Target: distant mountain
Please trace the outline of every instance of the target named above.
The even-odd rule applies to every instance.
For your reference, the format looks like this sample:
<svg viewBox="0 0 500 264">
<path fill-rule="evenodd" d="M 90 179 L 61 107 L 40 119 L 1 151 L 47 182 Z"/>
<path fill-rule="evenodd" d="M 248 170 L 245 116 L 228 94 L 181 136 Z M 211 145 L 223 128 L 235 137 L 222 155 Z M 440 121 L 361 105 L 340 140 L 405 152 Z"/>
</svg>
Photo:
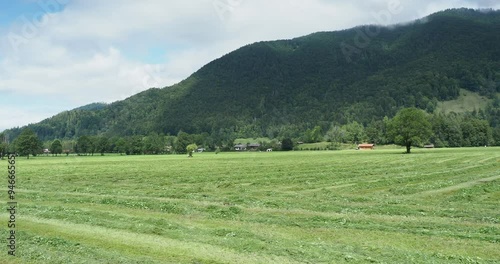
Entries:
<svg viewBox="0 0 500 264">
<path fill-rule="evenodd" d="M 177 134 L 180 130 L 190 133 L 208 133 L 218 136 L 233 130 L 244 136 L 282 136 L 295 131 L 303 131 L 316 125 L 327 127 L 332 123 L 344 124 L 353 120 L 366 124 L 372 120 L 394 115 L 399 108 L 414 106 L 433 112 L 439 101 L 457 99 L 462 88 L 491 98 L 500 92 L 500 11 L 478 11 L 467 9 L 454 9 L 437 13 L 412 23 L 388 27 L 362 26 L 347 30 L 332 32 L 321 32 L 294 39 L 255 43 L 241 48 L 211 62 L 179 84 L 161 89 L 150 89 L 124 100 L 107 105 L 98 105 L 65 112 L 36 124 L 30 125 L 42 139 L 71 138 L 83 135 L 104 134 L 110 136 L 145 135 L 151 132 Z M 13 135 L 19 130 L 10 130 Z"/>
</svg>

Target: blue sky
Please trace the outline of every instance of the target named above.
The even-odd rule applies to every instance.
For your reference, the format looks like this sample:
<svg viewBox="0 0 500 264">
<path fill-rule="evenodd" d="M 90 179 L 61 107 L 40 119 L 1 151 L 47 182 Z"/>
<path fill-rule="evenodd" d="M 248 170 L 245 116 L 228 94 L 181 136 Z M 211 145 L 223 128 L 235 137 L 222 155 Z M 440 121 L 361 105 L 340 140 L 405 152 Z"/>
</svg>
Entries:
<svg viewBox="0 0 500 264">
<path fill-rule="evenodd" d="M 35 13 L 40 8 L 36 2 L 30 1 L 8 1 L 4 0 L 1 5 L 2 7 L 0 10 L 0 24 L 7 25 L 11 23 L 15 20 L 20 16 L 26 13 Z"/>
<path fill-rule="evenodd" d="M 134 0 L 0 0 L 0 104 L 4 110 L 0 115 L 0 130 L 37 122 L 61 112 L 94 102 L 111 102 L 124 99 L 148 88 L 169 86 L 184 79 L 207 63 L 244 45 L 258 41 L 293 38 L 319 31 L 331 31 L 349 28 L 363 24 L 393 24 L 415 20 L 435 12 L 449 8 L 462 7 L 500 9 L 500 3 L 495 0 L 425 0 L 421 1 L 399 0 L 353 0 L 349 1 L 329 0 L 203 0 L 177 1 L 153 0 L 138 1 Z"/>
</svg>

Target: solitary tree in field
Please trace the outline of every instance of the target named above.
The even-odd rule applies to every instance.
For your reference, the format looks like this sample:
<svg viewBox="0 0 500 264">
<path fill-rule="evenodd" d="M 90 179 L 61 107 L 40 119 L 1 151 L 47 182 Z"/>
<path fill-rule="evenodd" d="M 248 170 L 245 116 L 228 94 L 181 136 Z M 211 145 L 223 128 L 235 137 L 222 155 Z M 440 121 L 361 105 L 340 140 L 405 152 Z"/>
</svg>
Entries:
<svg viewBox="0 0 500 264">
<path fill-rule="evenodd" d="M 406 152 L 410 154 L 411 146 L 416 146 L 423 143 L 429 139 L 432 134 L 431 124 L 428 120 L 425 112 L 416 108 L 406 108 L 399 111 L 393 119 L 389 122 L 388 127 L 388 133 L 391 139 L 392 137 L 395 143 L 402 146 L 406 146 Z"/>
<path fill-rule="evenodd" d="M 189 157 L 192 157 L 194 151 L 198 148 L 196 144 L 191 144 L 187 146 L 186 149 L 188 153 Z"/>
<path fill-rule="evenodd" d="M 56 140 L 53 141 L 50 147 L 50 151 L 51 153 L 56 155 L 57 157 L 57 154 L 61 154 L 63 150 L 62 144 L 61 141 L 56 139 Z"/>
<path fill-rule="evenodd" d="M 38 138 L 34 131 L 28 128 L 29 129 L 24 129 L 15 141 L 15 146 L 16 150 L 19 154 L 23 156 L 26 155 L 28 159 L 30 154 L 34 156 L 42 149 L 42 144 L 40 140 Z"/>
</svg>

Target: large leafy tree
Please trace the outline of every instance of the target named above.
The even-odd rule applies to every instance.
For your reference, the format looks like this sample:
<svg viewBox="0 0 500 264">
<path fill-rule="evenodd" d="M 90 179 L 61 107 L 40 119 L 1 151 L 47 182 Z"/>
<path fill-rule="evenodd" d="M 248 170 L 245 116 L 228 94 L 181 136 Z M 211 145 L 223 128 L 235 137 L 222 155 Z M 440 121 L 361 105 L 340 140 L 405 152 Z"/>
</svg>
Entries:
<svg viewBox="0 0 500 264">
<path fill-rule="evenodd" d="M 191 157 L 192 157 L 192 156 L 194 152 L 198 148 L 196 144 L 191 144 L 186 147 L 186 151 L 188 152 L 188 156 Z"/>
<path fill-rule="evenodd" d="M 139 155 L 143 154 L 143 141 L 141 136 L 132 136 L 127 138 L 128 143 L 129 147 L 129 153 L 127 154 L 135 155 Z"/>
<path fill-rule="evenodd" d="M 164 148 L 163 136 L 161 136 L 156 133 L 151 133 L 146 137 L 144 137 L 143 142 L 143 147 L 144 153 L 149 154 L 157 154 L 161 153 Z"/>
<path fill-rule="evenodd" d="M 57 154 L 61 154 L 63 150 L 63 148 L 62 144 L 60 140 L 57 139 L 53 141 L 50 147 L 50 151 L 51 153 L 56 155 L 57 157 Z"/>
<path fill-rule="evenodd" d="M 394 118 L 388 123 L 388 132 L 390 137 L 393 138 L 396 144 L 406 147 L 406 152 L 410 153 L 412 146 L 417 146 L 428 140 L 432 134 L 432 128 L 430 123 L 427 118 L 427 114 L 423 111 L 416 108 L 404 108 L 398 112 Z"/>
<path fill-rule="evenodd" d="M 99 152 L 102 157 L 107 150 L 108 150 L 110 143 L 108 138 L 104 136 L 102 136 L 97 139 L 97 140 L 95 148 L 97 152 Z"/>
<path fill-rule="evenodd" d="M 129 144 L 130 145 L 128 141 L 124 138 L 120 138 L 116 141 L 115 146 L 115 151 L 121 154 L 124 153 L 128 154 L 130 146 L 129 148 Z"/>
<path fill-rule="evenodd" d="M 93 147 L 90 137 L 86 136 L 82 136 L 78 138 L 76 146 L 76 152 L 79 154 L 86 154 L 91 152 Z"/>
<path fill-rule="evenodd" d="M 192 136 L 185 132 L 181 131 L 178 134 L 177 139 L 175 143 L 175 149 L 176 153 L 183 154 L 181 153 L 186 153 L 186 149 L 188 145 L 192 143 L 193 139 L 192 140 Z"/>
<path fill-rule="evenodd" d="M 34 131 L 28 128 L 24 129 L 15 141 L 15 146 L 16 150 L 19 154 L 23 156 L 26 155 L 28 159 L 30 154 L 34 156 L 42 149 L 42 143 L 37 136 Z"/>
</svg>

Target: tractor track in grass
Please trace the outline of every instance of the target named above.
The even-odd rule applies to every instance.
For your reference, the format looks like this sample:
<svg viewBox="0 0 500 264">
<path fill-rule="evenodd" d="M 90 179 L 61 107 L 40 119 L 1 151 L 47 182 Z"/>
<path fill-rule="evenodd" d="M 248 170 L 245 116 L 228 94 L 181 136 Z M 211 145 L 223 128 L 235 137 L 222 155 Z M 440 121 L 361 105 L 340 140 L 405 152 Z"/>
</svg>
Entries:
<svg viewBox="0 0 500 264">
<path fill-rule="evenodd" d="M 92 193 L 70 192 L 50 192 L 34 190 L 18 189 L 18 193 L 41 193 L 46 194 L 51 193 L 63 196 L 88 197 L 103 199 L 106 198 L 113 198 L 129 200 L 136 200 L 140 201 L 147 200 L 153 200 L 163 202 L 185 202 L 193 204 L 205 206 L 208 205 L 223 205 L 223 202 L 207 201 L 199 201 L 188 199 L 175 198 L 157 197 L 146 196 L 126 195 L 104 194 Z"/>
<path fill-rule="evenodd" d="M 247 252 L 242 252 L 222 246 L 208 244 L 203 242 L 184 241 L 166 236 L 139 233 L 130 231 L 85 224 L 78 224 L 65 221 L 27 216 L 25 230 L 37 234 L 47 236 L 56 236 L 69 241 L 77 241 L 81 244 L 97 246 L 128 255 L 138 252 L 146 254 L 159 261 L 166 258 L 171 258 L 178 261 L 196 258 L 223 263 L 300 263 L 292 257 L 269 254 L 258 254 Z M 423 252 L 435 252 L 437 245 L 444 243 L 455 245 L 466 251 L 473 251 L 481 257 L 494 259 L 498 254 L 495 250 L 496 245 L 492 243 L 483 244 L 479 241 L 469 241 L 466 246 L 461 244 L 462 238 L 435 237 L 429 241 L 427 234 L 416 234 L 400 232 L 396 233 L 379 230 L 361 230 L 349 228 L 344 229 L 330 228 L 317 228 L 304 230 L 303 227 L 277 227 L 269 226 L 278 238 L 287 238 L 287 234 L 291 231 L 303 239 L 314 236 L 315 241 L 318 241 L 317 237 L 324 239 L 335 236 L 351 241 L 357 245 L 373 245 L 387 242 L 383 240 L 388 236 L 395 240 L 399 241 L 397 248 L 406 252 L 411 252 L 414 247 Z M 453 250 L 449 252 L 445 248 L 438 250 L 443 254 L 452 254 Z M 288 239 L 293 239 L 292 235 Z"/>
<path fill-rule="evenodd" d="M 24 217 L 24 220 L 28 225 L 24 228 L 34 233 L 38 233 L 43 230 L 44 235 L 52 235 L 66 239 L 80 242 L 82 244 L 89 244 L 105 248 L 111 248 L 125 255 L 133 255 L 135 251 L 150 256 L 159 262 L 168 259 L 177 262 L 181 261 L 185 262 L 195 258 L 202 259 L 209 262 L 222 263 L 300 263 L 297 261 L 284 256 L 263 254 L 259 255 L 246 252 L 242 252 L 219 246 L 199 242 L 183 241 L 162 236 L 138 233 L 130 231 L 107 228 L 99 226 L 83 224 L 77 224 L 59 220 L 30 217 Z"/>
<path fill-rule="evenodd" d="M 454 191 L 471 187 L 475 186 L 480 184 L 487 183 L 500 179 L 500 175 L 496 175 L 496 176 L 478 179 L 471 181 L 461 183 L 443 188 L 430 190 L 422 192 L 415 194 L 418 196 L 425 196 L 436 195 L 440 194 Z"/>
<path fill-rule="evenodd" d="M 332 211 L 328 212 L 299 208 L 292 208 L 288 209 L 282 208 L 272 208 L 253 206 L 238 205 L 236 204 L 232 205 L 221 202 L 201 201 L 183 199 L 147 197 L 125 196 L 121 196 L 122 199 L 144 199 L 164 201 L 172 201 L 201 206 L 209 206 L 214 205 L 228 207 L 233 206 L 252 213 L 253 214 L 266 214 L 301 217 L 325 217 L 334 219 L 359 220 L 364 220 L 369 219 L 370 221 L 383 222 L 400 222 L 404 221 L 434 224 L 452 223 L 465 226 L 489 227 L 496 226 L 495 224 L 477 222 L 453 219 L 447 217 L 426 215 L 422 214 L 416 215 L 390 215 L 373 213 L 359 212 L 336 212 Z M 183 220 L 185 216 L 174 213 L 169 213 L 157 211 L 148 211 L 147 216 L 137 213 L 142 212 L 147 209 L 135 208 L 122 208 L 118 210 L 116 209 L 122 206 L 118 205 L 100 204 L 84 205 L 72 202 L 67 204 L 70 207 L 78 208 L 83 210 L 94 211 L 109 212 L 110 206 L 113 207 L 112 212 L 119 213 L 131 217 L 143 217 L 147 218 L 151 216 L 161 217 L 167 214 L 172 215 L 179 215 Z M 43 205 L 50 206 L 53 202 L 33 202 L 34 205 Z M 369 208 L 378 204 L 377 203 L 361 203 Z M 103 195 L 107 198 L 111 197 L 120 198 L 120 197 L 111 195 Z M 83 194 L 83 196 L 95 196 L 88 194 Z M 412 210 L 422 209 L 421 206 Z M 430 208 L 425 208 L 426 211 L 430 211 Z"/>
</svg>

